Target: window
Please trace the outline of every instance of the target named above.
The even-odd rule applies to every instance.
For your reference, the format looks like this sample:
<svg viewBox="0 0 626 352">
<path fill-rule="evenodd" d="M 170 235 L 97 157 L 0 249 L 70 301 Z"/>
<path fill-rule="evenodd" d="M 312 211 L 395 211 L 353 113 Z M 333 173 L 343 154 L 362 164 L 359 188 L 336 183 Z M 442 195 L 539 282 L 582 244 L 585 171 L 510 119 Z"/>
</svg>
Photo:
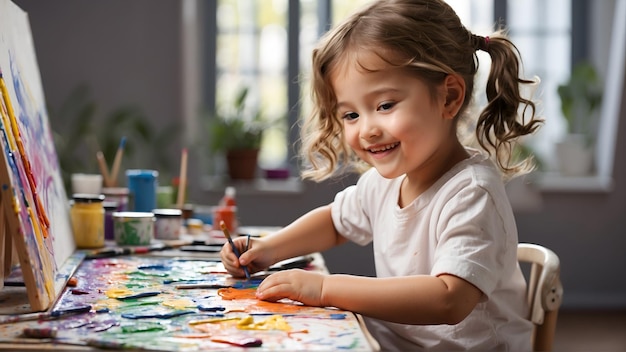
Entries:
<svg viewBox="0 0 626 352">
<path fill-rule="evenodd" d="M 540 101 L 540 115 L 545 117 L 546 122 L 536 135 L 531 137 L 529 141 L 538 157 L 543 160 L 543 165 L 550 169 L 551 165 L 555 165 L 553 149 L 554 145 L 553 141 L 560 139 L 564 133 L 565 127 L 560 108 L 560 99 L 557 94 L 557 86 L 569 78 L 571 51 L 570 41 L 571 27 L 571 13 L 570 0 L 508 0 L 505 20 L 511 38 L 521 52 L 526 76 L 537 76 L 542 80 L 534 96 Z"/>
<path fill-rule="evenodd" d="M 287 0 L 276 0 L 260 2 L 255 0 L 219 0 L 217 8 L 217 40 L 216 63 L 216 106 L 218 110 L 225 109 L 230 105 L 240 89 L 247 87 L 249 91 L 246 107 L 250 110 L 261 110 L 264 121 L 270 123 L 271 127 L 265 130 L 259 163 L 263 168 L 275 168 L 284 164 L 287 157 L 287 100 L 287 30 L 287 14 L 289 5 Z"/>
<path fill-rule="evenodd" d="M 262 110 L 268 120 L 278 122 L 266 133 L 260 159 L 260 167 L 267 168 L 290 166 L 293 171 L 297 170 L 295 151 L 292 147 L 298 138 L 298 132 L 294 127 L 298 117 L 310 110 L 308 85 L 304 79 L 310 70 L 310 52 L 320 35 L 368 0 L 270 0 L 218 0 L 214 6 L 213 15 L 217 19 L 215 27 L 208 26 L 204 33 L 205 37 L 215 36 L 215 51 L 205 50 L 205 55 L 216 55 L 215 72 L 204 75 L 206 92 L 213 90 L 216 103 L 211 103 L 211 97 L 205 97 L 207 108 L 227 104 L 240 86 L 249 86 L 252 92 L 250 104 Z M 546 117 L 546 123 L 536 136 L 531 137 L 528 141 L 549 171 L 555 163 L 553 154 L 554 142 L 564 134 L 565 126 L 561 116 L 560 101 L 555 88 L 569 77 L 571 62 L 586 56 L 588 43 L 587 9 L 585 0 L 449 0 L 467 27 L 475 33 L 485 35 L 492 31 L 495 23 L 501 22 L 505 24 L 513 41 L 521 52 L 526 77 L 539 76 L 542 82 L 534 94 L 540 100 L 539 113 Z M 485 78 L 489 58 L 487 54 L 479 52 L 482 71 L 479 76 Z M 205 23 L 213 19 L 207 8 Z M 482 89 L 480 79 L 476 89 Z M 577 41 L 570 40 L 574 34 Z"/>
</svg>

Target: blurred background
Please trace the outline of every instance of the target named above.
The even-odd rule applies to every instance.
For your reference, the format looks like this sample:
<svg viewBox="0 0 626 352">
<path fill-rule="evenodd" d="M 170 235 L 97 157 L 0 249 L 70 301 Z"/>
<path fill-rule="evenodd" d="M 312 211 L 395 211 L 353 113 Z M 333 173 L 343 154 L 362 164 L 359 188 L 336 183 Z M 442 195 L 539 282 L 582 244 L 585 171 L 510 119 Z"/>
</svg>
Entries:
<svg viewBox="0 0 626 352">
<path fill-rule="evenodd" d="M 100 149 L 111 162 L 121 137 L 128 137 L 122 168 L 149 168 L 159 170 L 159 184 L 170 184 L 178 172 L 181 148 L 190 149 L 188 203 L 209 205 L 218 203 L 227 184 L 236 186 L 240 221 L 244 225 L 283 226 L 314 207 L 331 202 L 335 193 L 357 180 L 354 175 L 317 184 L 298 180 L 297 139 L 297 119 L 309 110 L 307 78 L 312 47 L 321 34 L 366 1 L 330 0 L 181 0 L 116 0 L 100 1 L 58 0 L 54 1 L 14 0 L 29 16 L 50 119 L 59 156 L 64 172 L 98 172 L 95 154 Z M 626 281 L 621 279 L 626 267 L 626 188 L 625 125 L 618 123 L 626 116 L 624 81 L 626 0 L 466 0 L 450 2 L 473 33 L 489 35 L 496 23 L 504 24 L 523 55 L 525 75 L 541 77 L 541 83 L 533 94 L 541 100 L 540 113 L 547 121 L 539 134 L 524 142 L 523 151 L 535 152 L 541 169 L 508 185 L 516 214 L 520 241 L 538 243 L 553 249 L 561 258 L 564 295 L 563 309 L 626 309 Z M 231 114 L 242 89 L 249 90 L 237 117 L 250 122 L 257 117 L 264 129 L 254 180 L 240 181 L 228 179 L 224 154 L 211 148 L 209 122 L 217 116 Z M 374 276 L 371 246 L 345 245 L 324 253 L 330 271 Z M 587 156 L 576 156 L 563 167 L 558 145 L 574 132 L 584 135 Z M 582 108 L 573 107 L 579 128 L 574 128 L 561 103 L 565 96 L 558 86 L 572 87 L 577 84 L 594 89 L 573 96 L 576 102 L 589 102 Z M 488 68 L 488 58 L 481 54 L 480 80 Z M 267 179 L 267 170 L 281 170 L 281 179 Z M 577 66 L 585 68 L 574 79 Z"/>
</svg>

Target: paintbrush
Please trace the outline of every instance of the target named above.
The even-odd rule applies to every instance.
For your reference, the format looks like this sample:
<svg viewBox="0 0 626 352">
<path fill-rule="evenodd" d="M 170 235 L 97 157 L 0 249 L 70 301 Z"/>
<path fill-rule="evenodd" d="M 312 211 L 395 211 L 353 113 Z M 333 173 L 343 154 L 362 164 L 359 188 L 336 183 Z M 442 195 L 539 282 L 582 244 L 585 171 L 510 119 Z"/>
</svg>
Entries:
<svg viewBox="0 0 626 352">
<path fill-rule="evenodd" d="M 17 315 L 11 315 L 1 318 L 0 319 L 0 324 L 6 324 L 18 322 L 40 320 L 44 320 L 55 319 L 64 316 L 79 314 L 88 312 L 93 308 L 89 305 L 84 305 L 86 306 L 82 306 L 59 310 L 54 310 L 50 312 L 34 313 L 23 314 Z"/>
<path fill-rule="evenodd" d="M 182 209 L 184 203 L 187 184 L 187 166 L 188 160 L 187 162 L 188 157 L 186 147 L 182 151 L 181 160 L 178 191 L 176 206 L 178 209 Z"/>
<path fill-rule="evenodd" d="M 105 157 L 102 151 L 98 151 L 96 155 L 98 163 L 101 173 L 103 177 L 104 183 L 106 187 L 112 187 L 108 168 Z"/>
<path fill-rule="evenodd" d="M 85 259 L 93 259 L 106 258 L 126 255 L 137 254 L 144 254 L 155 251 L 160 251 L 174 248 L 170 246 L 163 244 L 155 244 L 148 246 L 126 247 L 103 248 L 105 249 L 96 250 L 89 253 L 85 256 Z"/>
<path fill-rule="evenodd" d="M 110 176 L 111 186 L 117 186 L 117 178 L 121 164 L 121 162 L 124 151 L 126 141 L 126 137 L 125 136 L 121 138 L 114 160 Z"/>
<path fill-rule="evenodd" d="M 234 243 L 231 238 L 230 233 L 223 220 L 221 221 L 220 222 L 220 226 L 224 234 L 231 246 L 231 247 L 237 258 L 240 258 L 240 254 Z M 247 279 L 250 279 L 250 274 L 247 267 L 246 265 L 242 266 L 243 269 Z"/>
</svg>

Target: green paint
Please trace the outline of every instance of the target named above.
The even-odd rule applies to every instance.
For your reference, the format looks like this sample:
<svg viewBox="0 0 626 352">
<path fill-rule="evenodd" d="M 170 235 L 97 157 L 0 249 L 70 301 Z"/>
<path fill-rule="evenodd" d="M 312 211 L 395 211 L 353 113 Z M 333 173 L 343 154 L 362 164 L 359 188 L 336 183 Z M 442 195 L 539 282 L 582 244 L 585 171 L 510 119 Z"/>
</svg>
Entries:
<svg viewBox="0 0 626 352">
<path fill-rule="evenodd" d="M 141 323 L 130 325 L 122 326 L 121 329 L 123 333 L 138 333 L 149 332 L 162 331 L 167 329 L 159 323 L 155 323 L 145 322 L 146 323 Z"/>
</svg>

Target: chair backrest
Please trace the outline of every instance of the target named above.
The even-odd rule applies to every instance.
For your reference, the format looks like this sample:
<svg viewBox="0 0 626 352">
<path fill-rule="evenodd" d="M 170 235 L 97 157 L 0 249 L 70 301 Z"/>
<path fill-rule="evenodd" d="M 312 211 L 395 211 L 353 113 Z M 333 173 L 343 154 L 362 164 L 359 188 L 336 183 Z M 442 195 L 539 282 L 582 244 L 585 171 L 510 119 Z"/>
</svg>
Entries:
<svg viewBox="0 0 626 352">
<path fill-rule="evenodd" d="M 528 286 L 527 297 L 529 308 L 529 314 L 528 319 L 535 325 L 532 345 L 534 351 L 551 351 L 555 333 L 558 310 L 562 301 L 563 289 L 560 280 L 560 262 L 558 257 L 552 250 L 536 244 L 524 243 L 518 243 L 518 261 L 521 263 L 530 263 L 530 272 L 528 280 Z"/>
</svg>

